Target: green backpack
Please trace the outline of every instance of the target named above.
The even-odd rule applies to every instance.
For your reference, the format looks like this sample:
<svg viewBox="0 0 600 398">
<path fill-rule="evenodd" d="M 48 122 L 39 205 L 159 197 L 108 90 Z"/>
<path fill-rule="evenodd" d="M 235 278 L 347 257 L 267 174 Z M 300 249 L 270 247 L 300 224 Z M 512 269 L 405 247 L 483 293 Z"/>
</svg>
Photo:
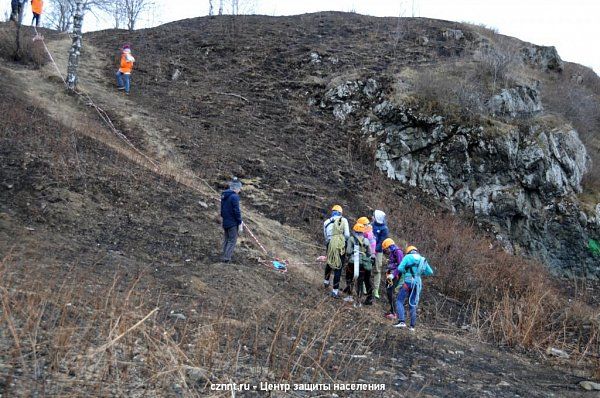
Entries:
<svg viewBox="0 0 600 398">
<path fill-rule="evenodd" d="M 353 235 L 351 238 L 354 245 L 359 245 L 359 262 L 360 268 L 370 271 L 372 268 L 372 263 L 370 258 L 367 254 L 368 246 L 364 244 L 363 240 L 358 239 Z M 349 261 L 353 266 L 353 257 L 351 254 L 349 257 Z"/>
</svg>

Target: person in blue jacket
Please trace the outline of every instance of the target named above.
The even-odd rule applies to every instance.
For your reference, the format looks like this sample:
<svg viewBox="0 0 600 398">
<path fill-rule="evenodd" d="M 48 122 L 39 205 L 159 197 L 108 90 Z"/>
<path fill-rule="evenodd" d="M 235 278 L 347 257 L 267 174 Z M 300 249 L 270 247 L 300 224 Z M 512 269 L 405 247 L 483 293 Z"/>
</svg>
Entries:
<svg viewBox="0 0 600 398">
<path fill-rule="evenodd" d="M 224 231 L 224 236 L 222 253 L 220 261 L 227 263 L 231 261 L 235 247 L 237 242 L 238 234 L 242 232 L 243 228 L 243 224 L 241 212 L 239 204 L 240 203 L 239 192 L 241 191 L 242 185 L 240 181 L 235 177 L 229 184 L 229 189 L 225 191 L 221 194 L 221 210 L 222 224 Z"/>
<path fill-rule="evenodd" d="M 375 210 L 373 216 L 373 221 L 372 226 L 374 235 L 376 240 L 375 257 L 375 267 L 373 273 L 373 277 L 374 281 L 373 286 L 373 294 L 374 298 L 378 299 L 380 298 L 379 289 L 381 281 L 381 277 L 383 258 L 383 253 L 382 244 L 384 240 L 388 238 L 389 232 L 386 222 L 386 214 L 380 210 Z"/>
<path fill-rule="evenodd" d="M 406 328 L 405 317 L 404 302 L 408 297 L 410 316 L 410 330 L 413 332 L 416 324 L 416 313 L 420 295 L 422 288 L 422 283 L 421 276 L 430 276 L 434 273 L 431 267 L 423 256 L 421 256 L 415 246 L 408 246 L 405 251 L 405 255 L 397 269 L 401 277 L 404 282 L 397 297 L 396 306 L 398 322 L 393 326 L 399 328 Z"/>
</svg>

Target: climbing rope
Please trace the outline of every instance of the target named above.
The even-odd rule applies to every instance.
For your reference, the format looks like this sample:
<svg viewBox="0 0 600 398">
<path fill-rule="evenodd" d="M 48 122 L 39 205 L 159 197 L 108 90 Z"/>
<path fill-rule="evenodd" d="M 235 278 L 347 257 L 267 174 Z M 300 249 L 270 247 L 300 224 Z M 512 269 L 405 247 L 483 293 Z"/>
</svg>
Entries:
<svg viewBox="0 0 600 398">
<path fill-rule="evenodd" d="M 161 175 L 169 175 L 169 173 L 163 171 L 160 165 L 147 155 L 140 150 L 129 140 L 127 136 L 118 130 L 114 125 L 107 112 L 95 103 L 89 94 L 84 93 L 77 90 L 71 90 L 77 95 L 81 97 L 85 100 L 87 105 L 93 108 L 111 132 L 123 141 L 135 152 L 141 156 L 153 166 L 153 171 Z M 45 42 L 44 38 L 38 32 L 35 26 L 33 26 L 36 35 L 34 40 L 41 41 L 45 51 L 54 67 L 58 75 L 67 89 L 69 89 L 67 82 Z M 196 176 L 190 178 L 191 181 L 185 181 L 174 176 L 170 175 L 173 179 L 182 184 L 203 195 L 205 193 L 193 183 L 193 179 L 198 179 L 215 194 L 218 195 L 218 192 L 205 180 Z M 244 225 L 245 228 L 254 241 L 267 257 L 271 257 L 267 250 L 248 226 Z M 290 237 L 286 237 L 292 240 L 310 247 L 319 247 Z M 219 197 L 213 197 L 212 200 L 220 201 Z"/>
</svg>

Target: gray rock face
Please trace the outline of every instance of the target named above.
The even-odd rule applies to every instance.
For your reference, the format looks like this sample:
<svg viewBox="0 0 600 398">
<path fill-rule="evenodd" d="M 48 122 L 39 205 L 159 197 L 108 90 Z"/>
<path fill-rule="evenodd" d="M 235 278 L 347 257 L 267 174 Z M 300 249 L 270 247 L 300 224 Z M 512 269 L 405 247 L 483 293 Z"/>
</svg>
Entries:
<svg viewBox="0 0 600 398">
<path fill-rule="evenodd" d="M 543 110 L 540 93 L 537 87 L 533 87 L 521 85 L 510 89 L 504 89 L 498 94 L 492 97 L 488 103 L 488 107 L 492 114 L 512 117 L 533 115 Z"/>
<path fill-rule="evenodd" d="M 564 68 L 564 64 L 557 52 L 555 46 L 537 46 L 533 45 L 528 47 L 524 47 L 521 51 L 521 53 L 525 62 L 531 65 L 539 68 L 545 71 L 549 71 L 562 72 Z"/>
<path fill-rule="evenodd" d="M 448 123 L 442 116 L 421 114 L 411 109 L 385 100 L 378 102 L 373 100 L 382 97 L 372 93 L 369 100 L 364 92 L 364 84 L 350 85 L 346 82 L 337 90 L 332 88 L 326 95 L 326 100 L 334 110 L 346 103 L 352 104 L 352 112 L 345 115 L 362 116 L 362 134 L 377 145 L 376 166 L 390 178 L 408 186 L 416 187 L 438 199 L 441 203 L 454 211 L 471 211 L 492 230 L 507 250 L 536 256 L 557 270 L 567 272 L 600 274 L 600 264 L 593 260 L 586 247 L 590 234 L 590 219 L 583 213 L 576 196 L 581 190 L 581 181 L 588 168 L 586 149 L 575 130 L 568 126 L 551 130 L 534 123 L 527 127 L 518 127 L 500 123 L 485 127 L 479 126 L 468 127 Z M 600 219 L 600 206 L 595 217 Z"/>
</svg>

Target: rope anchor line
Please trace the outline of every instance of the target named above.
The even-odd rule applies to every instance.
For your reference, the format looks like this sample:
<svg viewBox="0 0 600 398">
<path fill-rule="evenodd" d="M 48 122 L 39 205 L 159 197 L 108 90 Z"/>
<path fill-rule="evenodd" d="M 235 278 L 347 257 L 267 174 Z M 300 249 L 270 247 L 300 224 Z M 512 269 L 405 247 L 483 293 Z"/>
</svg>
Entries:
<svg viewBox="0 0 600 398">
<path fill-rule="evenodd" d="M 218 194 L 216 190 L 205 180 L 197 177 L 185 175 L 186 179 L 178 178 L 163 168 L 162 166 L 139 149 L 129 140 L 127 136 L 117 129 L 105 110 L 103 109 L 94 102 L 90 95 L 77 90 L 70 90 L 67 82 L 45 42 L 44 37 L 39 34 L 35 26 L 32 27 L 35 33 L 34 41 L 40 41 L 42 44 L 46 53 L 66 88 L 84 99 L 87 105 L 93 108 L 110 131 L 129 146 L 135 152 L 142 157 L 152 165 L 153 171 L 161 175 L 169 176 L 179 183 L 180 183 L 203 195 L 206 195 L 193 180 L 198 179 L 204 183 L 213 193 Z M 244 224 L 244 227 L 257 245 L 267 257 L 273 257 L 248 226 Z M 317 247 L 315 245 L 295 239 L 293 240 L 308 247 Z M 183 175 L 183 170 L 175 170 Z M 220 200 L 214 196 L 213 200 Z"/>
</svg>

